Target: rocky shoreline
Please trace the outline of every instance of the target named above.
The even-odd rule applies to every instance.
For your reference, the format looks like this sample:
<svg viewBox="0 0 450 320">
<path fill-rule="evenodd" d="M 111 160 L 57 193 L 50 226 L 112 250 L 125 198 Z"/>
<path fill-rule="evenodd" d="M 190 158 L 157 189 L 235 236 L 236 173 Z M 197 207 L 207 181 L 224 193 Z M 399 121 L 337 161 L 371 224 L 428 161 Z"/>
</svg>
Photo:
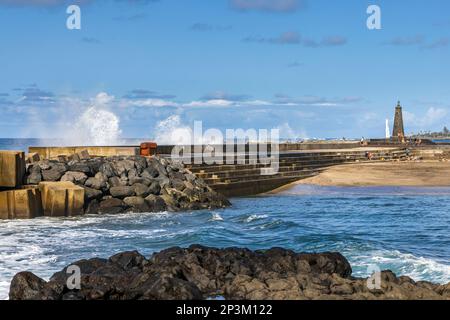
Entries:
<svg viewBox="0 0 450 320">
<path fill-rule="evenodd" d="M 69 290 L 66 285 L 68 278 L 67 268 L 53 275 L 48 282 L 29 272 L 23 272 L 16 274 L 11 283 L 9 296 L 11 300 L 167 300 L 175 299 L 186 300 L 197 300 L 221 296 L 227 299 L 273 299 L 277 300 L 318 299 L 349 299 L 353 300 L 382 299 L 450 299 L 450 284 L 440 285 L 422 281 L 417 282 L 406 276 L 397 276 L 389 270 L 380 273 L 380 287 L 376 289 L 368 289 L 367 279 L 352 277 L 352 269 L 345 257 L 338 253 L 323 253 L 315 254 L 299 253 L 279 248 L 257 251 L 237 248 L 219 249 L 194 245 L 186 249 L 175 247 L 154 254 L 148 259 L 137 252 L 123 252 L 106 259 L 97 258 L 73 262 L 81 271 L 81 290 Z"/>
<path fill-rule="evenodd" d="M 211 189 L 204 181 L 193 174 L 180 163 L 176 163 L 164 158 L 158 157 L 128 156 L 100 157 L 93 158 L 86 154 L 83 158 L 77 157 L 69 160 L 64 157 L 58 160 L 44 160 L 33 163 L 27 164 L 25 180 L 27 185 L 37 185 L 41 182 L 48 181 L 54 182 L 61 181 L 68 181 L 85 188 L 85 214 L 114 214 L 130 212 L 150 212 L 175 211 L 224 208 L 231 205 L 225 197 Z"/>
</svg>

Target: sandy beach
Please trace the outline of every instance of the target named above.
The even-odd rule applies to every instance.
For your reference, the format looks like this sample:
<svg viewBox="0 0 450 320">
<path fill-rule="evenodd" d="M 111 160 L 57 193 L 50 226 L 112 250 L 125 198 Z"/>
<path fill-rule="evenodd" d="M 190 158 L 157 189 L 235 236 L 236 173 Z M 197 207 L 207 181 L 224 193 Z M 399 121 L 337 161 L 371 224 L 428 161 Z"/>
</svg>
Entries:
<svg viewBox="0 0 450 320">
<path fill-rule="evenodd" d="M 359 163 L 342 165 L 331 167 L 322 171 L 319 175 L 307 179 L 301 180 L 276 191 L 277 192 L 288 189 L 293 185 L 304 184 L 308 184 L 324 186 L 410 186 L 435 187 L 450 186 L 450 162 L 425 161 L 419 162 L 393 162 L 371 163 Z"/>
</svg>

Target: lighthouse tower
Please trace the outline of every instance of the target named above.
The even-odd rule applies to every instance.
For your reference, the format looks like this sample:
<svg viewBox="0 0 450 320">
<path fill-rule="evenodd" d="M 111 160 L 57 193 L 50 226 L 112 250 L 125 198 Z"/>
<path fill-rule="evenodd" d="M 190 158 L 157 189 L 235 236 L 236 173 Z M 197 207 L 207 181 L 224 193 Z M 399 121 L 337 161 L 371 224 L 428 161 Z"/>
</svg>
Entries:
<svg viewBox="0 0 450 320">
<path fill-rule="evenodd" d="M 392 137 L 395 139 L 395 138 L 399 138 L 401 140 L 405 137 L 404 126 L 403 122 L 402 107 L 399 101 L 395 109 L 395 113 L 393 131 Z"/>
</svg>

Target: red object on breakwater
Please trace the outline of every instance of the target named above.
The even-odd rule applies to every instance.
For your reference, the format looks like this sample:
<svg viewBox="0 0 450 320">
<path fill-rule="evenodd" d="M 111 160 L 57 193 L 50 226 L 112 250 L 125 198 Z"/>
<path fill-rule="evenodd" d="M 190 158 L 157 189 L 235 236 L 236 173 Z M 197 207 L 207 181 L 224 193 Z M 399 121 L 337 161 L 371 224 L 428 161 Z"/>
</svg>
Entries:
<svg viewBox="0 0 450 320">
<path fill-rule="evenodd" d="M 140 144 L 140 155 L 143 156 L 147 156 L 156 155 L 157 145 L 157 143 L 153 142 L 145 142 Z"/>
</svg>

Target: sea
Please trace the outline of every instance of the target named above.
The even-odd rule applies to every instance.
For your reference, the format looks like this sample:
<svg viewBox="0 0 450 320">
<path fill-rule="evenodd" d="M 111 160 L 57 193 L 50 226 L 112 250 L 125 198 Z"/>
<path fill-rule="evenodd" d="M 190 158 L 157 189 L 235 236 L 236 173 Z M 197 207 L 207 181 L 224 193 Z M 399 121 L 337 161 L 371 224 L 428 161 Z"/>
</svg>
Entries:
<svg viewBox="0 0 450 320">
<path fill-rule="evenodd" d="M 42 218 L 27 220 L 0 221 L 0 299 L 7 299 L 11 279 L 18 272 L 28 270 L 45 279 L 74 261 L 95 257 L 107 257 L 122 251 L 137 250 L 146 256 L 172 246 L 186 247 L 192 244 L 220 247 L 244 247 L 252 249 L 265 249 L 273 247 L 289 248 L 298 252 L 319 252 L 336 251 L 342 253 L 351 263 L 354 276 L 368 276 L 374 269 L 391 270 L 399 275 L 407 275 L 416 280 L 424 280 L 440 283 L 450 283 L 450 187 L 428 188 L 406 187 L 323 187 L 308 185 L 298 185 L 276 195 L 235 198 L 231 199 L 232 207 L 220 210 L 207 210 L 177 213 L 145 213 L 102 216 L 86 216 L 74 218 Z M 25 150 L 29 146 L 43 141 L 24 139 L 0 139 L 0 149 Z"/>
</svg>

